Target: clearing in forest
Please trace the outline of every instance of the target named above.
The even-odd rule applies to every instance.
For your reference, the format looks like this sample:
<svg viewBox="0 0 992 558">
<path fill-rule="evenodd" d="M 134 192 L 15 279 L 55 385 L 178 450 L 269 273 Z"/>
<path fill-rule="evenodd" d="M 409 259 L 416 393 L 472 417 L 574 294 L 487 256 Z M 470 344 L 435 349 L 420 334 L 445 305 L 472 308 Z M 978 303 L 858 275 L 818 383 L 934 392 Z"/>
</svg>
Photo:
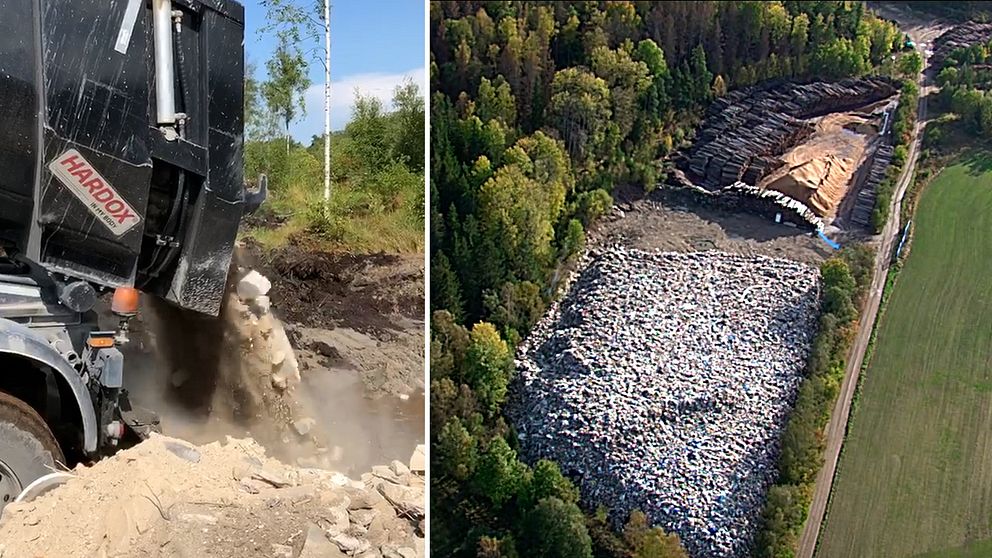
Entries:
<svg viewBox="0 0 992 558">
<path fill-rule="evenodd" d="M 969 549 L 988 548 L 981 542 L 992 537 L 992 155 L 972 154 L 944 170 L 923 193 L 918 207 L 912 249 L 878 325 L 876 350 L 863 379 L 861 393 L 852 416 L 818 550 L 817 557 L 950 555 L 971 556 Z"/>
</svg>

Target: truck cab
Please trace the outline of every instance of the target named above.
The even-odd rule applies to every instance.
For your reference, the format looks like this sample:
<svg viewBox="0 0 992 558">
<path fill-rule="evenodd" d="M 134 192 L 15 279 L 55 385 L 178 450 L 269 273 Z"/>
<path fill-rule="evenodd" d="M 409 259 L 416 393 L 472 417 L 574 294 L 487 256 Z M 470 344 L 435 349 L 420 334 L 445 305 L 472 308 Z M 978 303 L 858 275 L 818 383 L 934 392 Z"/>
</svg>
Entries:
<svg viewBox="0 0 992 558">
<path fill-rule="evenodd" d="M 138 311 L 139 291 L 193 312 L 218 315 L 240 220 L 265 194 L 246 192 L 243 178 L 244 8 L 231 0 L 0 0 L 0 185 L 0 508 L 60 464 L 91 460 L 114 450 L 124 436 L 142 432 L 142 422 L 132 411 L 122 388 L 127 365 L 118 347 L 127 337 L 127 323 Z M 119 324 L 114 330 L 100 330 L 94 309 L 100 297 L 109 298 Z"/>
</svg>

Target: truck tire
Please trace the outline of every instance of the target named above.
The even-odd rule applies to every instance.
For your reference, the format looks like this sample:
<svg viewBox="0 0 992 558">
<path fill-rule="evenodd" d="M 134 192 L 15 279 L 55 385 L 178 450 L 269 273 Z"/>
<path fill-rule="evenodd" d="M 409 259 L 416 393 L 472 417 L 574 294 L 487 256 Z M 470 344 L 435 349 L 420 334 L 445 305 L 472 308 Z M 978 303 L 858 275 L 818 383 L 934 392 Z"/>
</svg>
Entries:
<svg viewBox="0 0 992 558">
<path fill-rule="evenodd" d="M 54 436 L 40 415 L 26 403 L 5 393 L 0 392 L 0 510 L 17 497 L 21 490 L 38 478 L 54 471 L 56 462 L 64 462 L 64 456 Z"/>
</svg>

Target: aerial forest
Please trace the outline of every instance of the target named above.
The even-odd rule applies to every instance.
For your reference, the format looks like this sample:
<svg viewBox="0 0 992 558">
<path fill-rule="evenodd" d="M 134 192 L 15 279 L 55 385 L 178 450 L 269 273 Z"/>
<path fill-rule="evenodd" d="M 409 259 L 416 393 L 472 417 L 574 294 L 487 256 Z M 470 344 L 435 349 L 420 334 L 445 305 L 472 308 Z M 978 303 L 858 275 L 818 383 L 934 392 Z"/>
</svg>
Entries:
<svg viewBox="0 0 992 558">
<path fill-rule="evenodd" d="M 877 73 L 904 40 L 894 25 L 873 15 L 861 2 L 797 1 L 771 2 L 468 2 L 431 2 L 430 10 L 431 338 L 432 550 L 444 556 L 655 557 L 686 556 L 676 536 L 652 527 L 640 512 L 624 518 L 611 517 L 607 503 L 596 510 L 581 502 L 576 488 L 551 461 L 524 464 L 518 457 L 516 435 L 501 413 L 513 374 L 514 348 L 546 310 L 598 219 L 611 209 L 616 190 L 648 192 L 664 184 L 669 168 L 665 158 L 689 143 L 708 103 L 731 90 L 774 79 L 828 79 Z"/>
</svg>

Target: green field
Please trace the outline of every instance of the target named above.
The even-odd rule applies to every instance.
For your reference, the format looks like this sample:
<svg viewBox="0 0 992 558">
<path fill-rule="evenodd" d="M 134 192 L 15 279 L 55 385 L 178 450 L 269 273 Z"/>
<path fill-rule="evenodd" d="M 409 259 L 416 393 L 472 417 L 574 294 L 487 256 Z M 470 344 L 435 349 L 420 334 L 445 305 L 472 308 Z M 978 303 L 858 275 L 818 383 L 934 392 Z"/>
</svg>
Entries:
<svg viewBox="0 0 992 558">
<path fill-rule="evenodd" d="M 879 326 L 876 349 L 863 381 L 862 391 L 851 421 L 818 549 L 817 557 L 992 556 L 992 489 L 992 157 L 972 155 L 945 169 L 922 194 L 917 213 L 912 251 L 901 272 Z"/>
</svg>

